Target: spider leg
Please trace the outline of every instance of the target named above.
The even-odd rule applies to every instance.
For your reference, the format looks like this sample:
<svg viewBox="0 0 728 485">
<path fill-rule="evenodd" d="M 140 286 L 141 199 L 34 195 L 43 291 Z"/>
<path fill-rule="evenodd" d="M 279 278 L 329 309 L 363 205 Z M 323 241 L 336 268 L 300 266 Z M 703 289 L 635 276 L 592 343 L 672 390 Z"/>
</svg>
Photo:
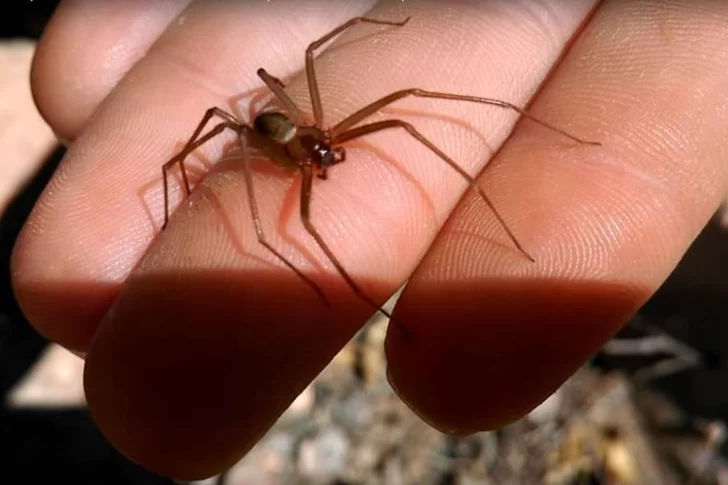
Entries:
<svg viewBox="0 0 728 485">
<path fill-rule="evenodd" d="M 302 175 L 301 206 L 300 204 L 301 218 L 304 226 L 307 231 L 314 239 L 329 259 L 334 265 L 341 276 L 356 295 L 375 309 L 387 317 L 391 319 L 391 314 L 385 310 L 367 295 L 362 290 L 351 277 L 325 242 L 311 221 L 310 214 L 310 206 L 312 191 L 313 173 L 310 165 L 305 165 L 301 167 Z"/>
<path fill-rule="evenodd" d="M 395 26 L 399 27 L 403 26 L 409 21 L 411 16 L 400 22 L 380 20 L 363 17 L 355 17 L 344 23 L 310 44 L 306 50 L 306 72 L 310 95 L 315 123 L 319 127 L 323 126 L 323 109 L 316 77 L 314 65 L 314 51 L 330 40 L 334 37 L 355 24 L 364 23 L 379 25 Z"/>
<path fill-rule="evenodd" d="M 202 145 L 219 134 L 227 128 L 239 133 L 243 125 L 231 114 L 217 107 L 208 109 L 184 148 L 162 166 L 163 183 L 164 191 L 164 203 L 165 207 L 163 229 L 167 226 L 169 218 L 168 172 L 174 165 L 179 164 L 182 175 L 183 186 L 188 197 L 190 193 L 190 188 L 184 164 L 184 160 L 189 154 Z M 198 139 L 202 131 L 214 115 L 224 120 L 214 127 L 206 134 Z"/>
<path fill-rule="evenodd" d="M 255 195 L 247 143 L 247 136 L 254 140 L 257 145 L 272 143 L 266 139 L 258 136 L 253 130 L 246 126 L 243 126 L 241 140 L 243 144 L 242 150 L 243 154 L 243 160 L 244 174 L 248 197 L 249 206 L 258 242 L 274 255 L 281 261 L 299 277 L 311 287 L 326 306 L 331 306 L 323 291 L 316 283 L 304 274 L 301 270 L 288 260 L 267 241 L 262 226 L 260 216 Z"/>
<path fill-rule="evenodd" d="M 337 124 L 331 131 L 333 137 L 343 133 L 357 124 L 386 106 L 400 99 L 411 96 L 415 97 L 440 99 L 471 102 L 495 106 L 511 110 L 552 131 L 568 138 L 581 144 L 600 146 L 601 143 L 582 139 L 575 136 L 558 127 L 544 121 L 528 113 L 523 109 L 511 103 L 492 98 L 488 98 L 423 90 L 414 88 L 398 91 L 385 96 L 362 108 Z"/>
<path fill-rule="evenodd" d="M 281 80 L 271 75 L 265 69 L 261 68 L 257 71 L 257 74 L 283 105 L 295 123 L 300 125 L 304 122 L 305 118 L 303 114 L 296 104 L 284 90 L 285 85 Z"/>
<path fill-rule="evenodd" d="M 335 135 L 332 140 L 332 144 L 338 144 L 376 132 L 392 128 L 401 128 L 405 130 L 415 139 L 424 145 L 442 159 L 468 182 L 472 188 L 476 189 L 483 200 L 493 212 L 498 220 L 517 249 L 526 257 L 531 261 L 535 263 L 535 260 L 521 245 L 493 204 L 474 178 L 469 174 L 453 160 L 430 141 L 410 124 L 401 120 L 394 119 L 392 120 L 386 120 L 364 125 Z"/>
</svg>

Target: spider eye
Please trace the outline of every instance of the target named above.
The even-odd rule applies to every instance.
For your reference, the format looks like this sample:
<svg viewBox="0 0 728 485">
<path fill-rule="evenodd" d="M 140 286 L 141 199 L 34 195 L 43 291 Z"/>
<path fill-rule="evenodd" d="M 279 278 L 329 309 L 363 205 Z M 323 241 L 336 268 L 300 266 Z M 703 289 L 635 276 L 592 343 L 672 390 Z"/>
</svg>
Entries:
<svg viewBox="0 0 728 485">
<path fill-rule="evenodd" d="M 256 132 L 269 139 L 281 144 L 286 144 L 292 140 L 296 135 L 297 127 L 287 116 L 281 113 L 272 112 L 258 115 L 253 122 L 253 126 Z"/>
</svg>

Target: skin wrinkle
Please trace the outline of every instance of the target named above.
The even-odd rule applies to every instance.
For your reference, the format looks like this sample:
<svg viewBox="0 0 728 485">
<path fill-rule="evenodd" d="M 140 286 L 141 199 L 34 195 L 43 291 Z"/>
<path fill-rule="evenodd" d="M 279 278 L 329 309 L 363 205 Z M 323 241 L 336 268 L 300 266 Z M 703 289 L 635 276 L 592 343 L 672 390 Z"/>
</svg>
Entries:
<svg viewBox="0 0 728 485">
<path fill-rule="evenodd" d="M 556 216 L 549 225 L 556 231 L 558 239 L 565 242 L 555 245 L 560 248 L 569 248 L 574 246 L 567 241 L 583 241 L 582 245 L 598 243 L 598 247 L 609 248 L 609 240 L 594 232 L 605 224 L 597 222 L 601 218 L 614 224 L 619 220 L 618 227 L 629 233 L 631 229 L 651 225 L 651 221 L 662 219 L 664 224 L 670 216 L 673 227 L 683 227 L 690 222 L 687 218 L 678 216 L 689 199 L 676 199 L 674 189 L 670 190 L 666 181 L 657 181 L 646 172 L 627 162 L 632 159 L 627 148 L 622 156 L 612 156 L 608 149 L 614 146 L 624 147 L 629 145 L 611 141 L 595 161 L 575 162 L 543 169 L 553 173 L 559 173 L 563 177 L 572 172 L 574 178 L 595 179 L 597 186 L 587 194 L 575 194 L 573 203 L 589 207 L 589 200 L 597 207 L 606 205 L 610 207 L 608 211 L 599 210 L 588 215 L 584 213 L 568 214 L 569 219 L 574 223 L 567 223 Z M 586 267 L 581 263 L 589 261 L 591 267 L 597 267 L 596 253 L 591 253 L 586 249 L 577 253 L 562 253 L 555 257 L 554 261 L 568 261 L 577 266 L 582 276 L 586 276 Z M 644 194 L 649 193 L 649 197 L 639 200 L 639 204 L 630 203 L 623 211 L 611 208 L 623 200 L 634 200 L 633 194 Z M 653 242 L 652 257 L 657 260 L 663 260 L 669 257 L 669 250 L 660 251 L 660 246 Z M 573 227 L 579 228 L 581 236 L 574 234 L 561 234 L 554 228 Z M 540 231 L 540 239 L 542 243 L 548 241 L 550 230 Z M 612 246 L 610 260 L 614 260 L 617 246 Z M 637 274 L 651 274 L 641 269 L 636 269 Z M 540 200 L 548 200 L 548 196 L 539 196 Z M 585 221 L 585 226 L 580 226 L 577 221 Z M 639 207 L 643 208 L 642 212 L 635 210 Z M 665 231 L 666 235 L 671 231 Z M 654 238 L 658 241 L 662 238 Z"/>
<path fill-rule="evenodd" d="M 646 183 L 648 188 L 654 189 L 665 196 L 655 200 L 661 200 L 664 208 L 671 209 L 664 211 L 683 215 L 678 222 L 691 226 L 695 226 L 693 215 L 685 209 L 695 197 L 695 189 L 699 188 L 694 184 L 686 184 L 683 188 L 671 186 L 669 179 L 675 175 L 667 173 L 661 174 L 654 171 L 649 171 L 641 166 L 623 163 L 623 161 L 634 157 L 635 151 L 637 156 L 663 161 L 669 164 L 670 160 L 666 156 L 671 158 L 675 152 L 676 146 L 670 147 L 669 136 L 659 135 L 657 139 L 651 137 L 654 131 L 654 127 L 649 128 L 637 125 L 632 131 L 634 139 L 645 141 L 628 141 L 622 137 L 623 142 L 619 151 L 614 157 L 604 157 L 605 167 L 612 167 L 634 177 Z M 697 180 L 694 174 L 678 167 L 680 175 L 688 179 Z M 690 159 L 686 157 L 682 157 L 683 162 Z M 666 126 L 665 132 L 669 133 Z"/>
<path fill-rule="evenodd" d="M 666 171 L 653 174 L 650 178 L 652 181 L 659 180 L 664 180 L 665 185 L 667 185 L 669 179 L 670 181 L 671 174 Z M 689 165 L 687 166 L 680 165 L 674 168 L 681 171 L 688 177 L 695 178 L 695 170 L 690 170 Z M 615 146 L 624 146 L 625 141 L 631 145 L 645 145 L 643 144 L 622 140 L 623 141 Z M 640 139 L 650 139 L 649 132 L 646 131 L 644 135 L 638 138 Z M 643 169 L 636 167 L 629 167 L 636 172 Z M 679 132 L 677 135 L 681 138 L 685 138 L 683 137 L 686 136 Z M 670 152 L 671 148 L 668 146 L 665 151 L 668 153 Z M 685 194 L 691 196 L 692 196 L 692 188 L 689 194 Z M 711 79 L 708 76 L 707 79 Z M 656 176 L 660 178 L 658 180 Z M 650 146 L 649 144 L 646 146 Z"/>
<path fill-rule="evenodd" d="M 109 48 L 100 62 L 102 66 L 101 73 L 106 75 L 102 83 L 107 86 L 113 86 L 122 78 L 128 68 L 134 65 L 135 62 L 140 59 L 146 54 L 149 40 L 148 32 L 155 30 L 154 20 L 145 16 L 141 18 L 134 19 L 125 31 L 125 36 L 119 39 L 112 45 Z M 98 66 L 93 65 L 90 69 L 87 75 L 91 75 L 98 70 Z"/>
<path fill-rule="evenodd" d="M 202 68 L 198 66 L 188 51 L 170 48 L 164 48 L 153 61 L 160 64 L 160 70 L 170 70 L 169 77 L 177 77 L 183 79 L 189 89 L 195 89 L 213 99 L 225 99 L 233 92 L 241 88 L 238 82 L 234 80 L 235 90 L 231 84 L 231 80 L 238 79 L 237 77 L 223 76 L 211 76 L 210 72 L 215 73 L 215 69 Z M 230 134 L 226 132 L 227 138 L 232 139 Z M 253 86 L 244 86 L 248 89 Z M 211 144 L 217 142 L 211 140 Z"/>
</svg>

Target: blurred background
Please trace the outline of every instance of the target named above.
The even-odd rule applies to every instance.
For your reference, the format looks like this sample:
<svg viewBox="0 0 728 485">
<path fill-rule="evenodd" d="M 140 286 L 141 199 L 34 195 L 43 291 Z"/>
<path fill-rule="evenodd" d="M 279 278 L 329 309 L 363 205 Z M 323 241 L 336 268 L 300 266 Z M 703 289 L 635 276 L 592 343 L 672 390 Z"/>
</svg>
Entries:
<svg viewBox="0 0 728 485">
<path fill-rule="evenodd" d="M 458 438 L 445 436 L 420 421 L 400 402 L 386 382 L 383 343 L 387 321 L 375 317 L 298 398 L 265 438 L 233 469 L 204 483 L 247 484 L 397 485 L 582 484 L 728 484 L 728 463 L 725 458 L 725 423 L 728 412 L 728 333 L 723 326 L 728 316 L 728 216 L 722 207 L 668 280 L 625 329 L 551 397 L 522 420 L 502 430 Z M 0 333 L 0 388 L 4 400 L 0 412 L 0 483 L 147 484 L 174 484 L 126 460 L 105 441 L 86 412 L 82 384 L 83 361 L 40 337 L 22 316 L 10 288 L 9 258 L 17 234 L 64 152 L 32 103 L 28 76 L 35 45 L 57 2 L 35 0 L 0 6 Z"/>
<path fill-rule="evenodd" d="M 58 2 L 37 0 L 6 2 L 0 8 L 0 337 L 0 389 L 3 399 L 0 415 L 0 484 L 34 484 L 64 482 L 79 484 L 173 484 L 171 480 L 157 476 L 126 460 L 109 445 L 96 428 L 85 409 L 81 375 L 84 361 L 59 347 L 48 343 L 32 329 L 21 313 L 14 299 L 10 284 L 9 259 L 17 235 L 32 207 L 63 155 L 62 149 L 34 106 L 29 86 L 29 69 L 36 42 Z"/>
</svg>

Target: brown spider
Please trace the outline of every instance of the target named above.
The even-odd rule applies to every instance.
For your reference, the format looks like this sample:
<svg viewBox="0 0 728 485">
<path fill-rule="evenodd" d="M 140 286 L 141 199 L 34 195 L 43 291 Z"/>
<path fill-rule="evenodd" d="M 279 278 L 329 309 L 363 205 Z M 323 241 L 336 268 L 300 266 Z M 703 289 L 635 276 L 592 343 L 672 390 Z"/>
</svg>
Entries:
<svg viewBox="0 0 728 485">
<path fill-rule="evenodd" d="M 346 22 L 309 45 L 306 51 L 305 68 L 313 111 L 314 123 L 310 127 L 305 124 L 302 112 L 284 90 L 284 83 L 261 68 L 256 73 L 283 105 L 287 114 L 279 112 L 267 112 L 258 114 L 250 125 L 240 121 L 231 114 L 217 107 L 209 108 L 182 151 L 163 165 L 165 216 L 162 230 L 166 227 L 169 216 L 168 187 L 168 170 L 179 162 L 186 195 L 191 193 L 183 161 L 187 155 L 226 129 L 236 132 L 243 143 L 243 163 L 249 203 L 258 241 L 308 284 L 327 306 L 329 303 L 321 288 L 267 242 L 264 235 L 254 194 L 246 141 L 258 148 L 275 163 L 286 168 L 300 170 L 302 177 L 300 215 L 304 226 L 336 268 L 348 285 L 361 299 L 388 316 L 390 315 L 364 293 L 350 276 L 322 238 L 310 220 L 310 206 L 314 170 L 318 177 L 325 180 L 329 167 L 346 161 L 346 151 L 342 143 L 385 129 L 400 128 L 432 151 L 464 178 L 479 194 L 492 211 L 518 250 L 530 260 L 535 261 L 522 247 L 475 179 L 407 122 L 397 119 L 384 120 L 356 126 L 367 118 L 393 102 L 409 96 L 463 101 L 492 105 L 512 110 L 555 132 L 582 144 L 597 145 L 601 143 L 583 140 L 532 116 L 513 104 L 495 99 L 430 91 L 415 88 L 396 91 L 360 109 L 328 130 L 323 128 L 323 110 L 314 68 L 314 51 L 349 27 L 361 23 L 402 27 L 411 19 L 397 22 L 358 17 Z M 207 123 L 215 115 L 223 120 L 204 135 L 200 136 Z"/>
</svg>

